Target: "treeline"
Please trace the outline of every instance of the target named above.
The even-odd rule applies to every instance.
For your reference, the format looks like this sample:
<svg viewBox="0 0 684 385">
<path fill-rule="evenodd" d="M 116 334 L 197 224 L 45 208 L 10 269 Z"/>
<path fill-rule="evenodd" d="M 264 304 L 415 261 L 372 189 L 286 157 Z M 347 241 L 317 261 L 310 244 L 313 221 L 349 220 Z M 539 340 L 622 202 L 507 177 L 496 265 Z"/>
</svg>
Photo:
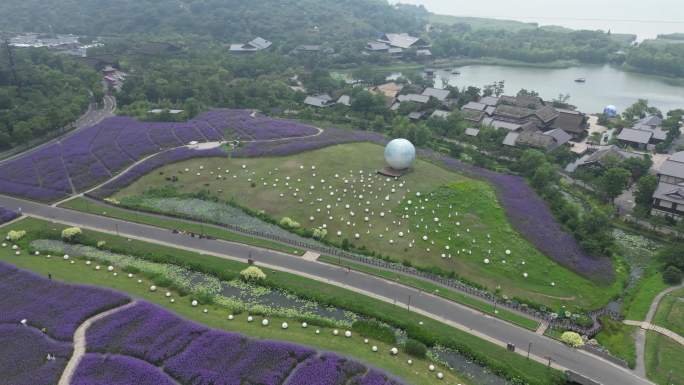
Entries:
<svg viewBox="0 0 684 385">
<path fill-rule="evenodd" d="M 624 47 L 624 43 L 612 38 L 610 34 L 597 31 L 559 31 L 540 28 L 516 31 L 494 30 L 472 30 L 468 24 L 457 24 L 444 28 L 433 35 L 433 54 L 439 57 L 454 57 L 458 56 L 471 58 L 492 57 L 531 63 L 548 62 L 563 60 L 576 60 L 588 63 L 603 63 L 619 59 L 614 53 Z"/>
<path fill-rule="evenodd" d="M 222 42 L 246 42 L 259 35 L 267 39 L 281 44 L 290 40 L 299 44 L 319 42 L 324 39 L 343 41 L 376 36 L 380 32 L 397 30 L 414 31 L 421 28 L 428 12 L 422 7 L 403 6 L 398 9 L 381 0 L 348 0 L 344 1 L 326 0 L 264 0 L 254 1 L 232 0 L 137 0 L 97 1 L 57 0 L 46 2 L 42 0 L 3 0 L 0 4 L 0 30 L 69 33 L 92 36 L 121 35 L 137 35 L 160 36 L 176 34 L 206 36 Z"/>
<path fill-rule="evenodd" d="M 629 50 L 626 57 L 626 64 L 642 72 L 677 77 L 684 77 L 684 44 L 680 43 L 661 44 L 647 41 Z"/>
<path fill-rule="evenodd" d="M 99 83 L 100 77 L 97 72 L 80 64 L 70 57 L 53 54 L 44 49 L 23 49 L 13 50 L 15 67 L 11 67 L 7 51 L 4 46 L 0 52 L 0 149 L 8 149 L 43 136 L 53 131 L 63 128 L 76 119 L 86 110 L 91 99 L 90 92 L 96 100 L 101 99 L 103 91 Z"/>
</svg>

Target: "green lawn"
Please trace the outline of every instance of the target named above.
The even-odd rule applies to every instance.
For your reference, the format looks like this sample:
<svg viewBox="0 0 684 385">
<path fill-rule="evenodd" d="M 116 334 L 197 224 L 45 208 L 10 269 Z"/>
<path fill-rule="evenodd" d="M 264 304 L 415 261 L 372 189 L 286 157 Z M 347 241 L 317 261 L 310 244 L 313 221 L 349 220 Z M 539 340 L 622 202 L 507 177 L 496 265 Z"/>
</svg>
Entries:
<svg viewBox="0 0 684 385">
<path fill-rule="evenodd" d="M 623 306 L 626 319 L 630 320 L 643 321 L 648 313 L 649 307 L 656 295 L 668 287 L 663 281 L 661 274 L 653 266 L 644 273 L 644 277 L 638 282 L 636 288 L 632 289 L 625 297 Z"/>
<path fill-rule="evenodd" d="M 265 269 L 269 282 L 273 285 L 287 290 L 296 295 L 300 295 L 317 301 L 322 304 L 330 304 L 353 311 L 359 314 L 364 314 L 395 325 L 409 331 L 409 335 L 417 338 L 421 335 L 437 336 L 444 345 L 457 346 L 476 355 L 498 370 L 502 370 L 514 376 L 523 378 L 530 384 L 550 384 L 559 383 L 560 373 L 555 370 L 549 370 L 543 365 L 516 354 L 512 354 L 501 347 L 434 320 L 382 301 L 367 297 L 346 289 L 283 272 Z M 130 251 L 143 258 L 153 258 L 157 256 L 172 256 L 180 262 L 189 263 L 203 271 L 219 271 L 236 274 L 247 265 L 234 261 L 172 248 L 165 246 L 118 237 L 114 235 L 84 230 L 83 239 L 88 243 L 100 240 L 105 241 L 110 248 Z M 19 243 L 25 246 L 34 238 L 56 238 L 65 226 L 31 218 L 27 218 L 3 228 L 3 232 L 12 229 L 26 230 L 29 234 Z M 4 248 L 0 250 L 0 258 L 25 268 L 44 274 L 48 272 L 44 263 L 35 263 L 39 261 L 47 261 L 44 257 L 27 256 L 25 251 L 21 256 L 15 256 Z M 77 282 L 86 282 L 80 280 L 91 279 L 93 284 L 104 285 L 105 281 L 99 276 L 92 277 L 82 274 L 74 274 L 73 280 Z M 425 383 L 424 379 L 413 383 Z M 357 358 L 365 359 L 363 354 Z"/>
<path fill-rule="evenodd" d="M 492 290 L 499 287 L 504 296 L 524 298 L 556 308 L 565 305 L 569 307 L 598 308 L 620 291 L 619 282 L 609 286 L 598 285 L 557 264 L 542 254 L 513 229 L 489 184 L 464 177 L 423 161 L 417 161 L 413 171 L 397 181 L 378 176 L 374 171 L 384 166 L 382 147 L 367 142 L 332 147 L 280 158 L 232 159 L 217 158 L 192 160 L 163 167 L 149 174 L 112 197 L 124 204 L 153 206 L 156 198 L 148 194 L 143 202 L 140 197 L 152 187 L 172 186 L 179 194 L 206 191 L 224 201 L 233 200 L 243 206 L 262 211 L 275 218 L 290 217 L 306 228 L 326 227 L 328 239 L 339 243 L 346 239 L 358 246 L 391 256 L 398 261 L 407 260 L 416 266 L 433 267 L 452 272 Z M 171 175 L 179 178 L 175 183 L 167 180 Z"/>
<path fill-rule="evenodd" d="M 610 351 L 611 355 L 624 359 L 629 364 L 630 368 L 634 368 L 636 361 L 636 347 L 635 334 L 637 327 L 623 324 L 604 316 L 601 320 L 604 327 L 596 337 L 596 340 Z"/>
<path fill-rule="evenodd" d="M 664 336 L 652 331 L 647 331 L 647 335 L 645 351 L 646 370 L 648 378 L 660 385 L 684 385 L 684 355 L 684 347 L 668 337 Z"/>
<path fill-rule="evenodd" d="M 143 224 L 169 229 L 175 229 L 182 230 L 199 234 L 204 234 L 215 238 L 259 247 L 283 252 L 291 254 L 300 255 L 305 254 L 302 250 L 283 244 L 267 240 L 251 237 L 236 233 L 214 226 L 168 217 L 162 217 L 124 209 L 102 204 L 88 199 L 79 197 L 68 201 L 61 204 L 60 207 L 67 208 L 80 211 Z"/>
<path fill-rule="evenodd" d="M 328 256 L 321 256 L 318 260 L 324 262 L 340 266 L 348 267 L 355 270 L 378 276 L 409 286 L 422 290 L 470 307 L 474 309 L 531 330 L 535 330 L 539 327 L 539 322 L 499 307 L 495 310 L 493 305 L 463 293 L 443 287 L 425 280 L 407 275 L 378 268 L 368 265 L 351 262 Z"/>
<path fill-rule="evenodd" d="M 664 296 L 659 304 L 658 308 L 653 321 L 654 324 L 664 327 L 684 337 L 684 289 L 679 289 Z"/>
</svg>

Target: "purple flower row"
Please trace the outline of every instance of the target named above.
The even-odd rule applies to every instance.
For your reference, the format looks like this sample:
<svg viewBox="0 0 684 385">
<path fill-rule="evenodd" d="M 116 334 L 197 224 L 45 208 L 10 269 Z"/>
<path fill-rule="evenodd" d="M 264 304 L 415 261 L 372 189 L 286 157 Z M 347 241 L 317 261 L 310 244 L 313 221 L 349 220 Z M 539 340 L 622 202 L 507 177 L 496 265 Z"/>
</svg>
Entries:
<svg viewBox="0 0 684 385">
<path fill-rule="evenodd" d="M 109 197 L 119 190 L 131 184 L 141 177 L 162 166 L 194 158 L 205 157 L 226 157 L 228 154 L 223 147 L 217 147 L 209 149 L 193 149 L 186 147 L 179 147 L 162 152 L 136 165 L 129 170 L 99 188 L 91 193 L 94 197 L 101 198 Z"/>
<path fill-rule="evenodd" d="M 65 284 L 49 280 L 29 272 L 18 269 L 11 265 L 0 262 L 0 293 L 4 293 L 0 298 L 0 323 L 18 324 L 22 319 L 27 319 L 27 324 L 38 329 L 45 328 L 48 335 L 54 338 L 65 341 L 71 341 L 76 328 L 89 317 L 106 310 L 126 303 L 130 300 L 127 296 L 108 290 L 99 288 Z"/>
<path fill-rule="evenodd" d="M 296 121 L 269 118 L 247 110 L 220 110 L 226 111 L 227 125 L 230 131 L 230 135 L 239 140 L 268 140 L 309 136 L 317 134 L 320 131 L 316 128 Z"/>
<path fill-rule="evenodd" d="M 286 156 L 339 144 L 358 142 L 371 142 L 384 144 L 386 140 L 381 134 L 372 132 L 349 130 L 334 128 L 328 128 L 319 135 L 303 138 L 293 138 L 280 141 L 266 142 L 255 142 L 247 143 L 233 152 L 233 156 L 238 157 L 255 157 L 278 156 Z"/>
<path fill-rule="evenodd" d="M 357 362 L 342 358 L 330 353 L 326 353 L 319 356 L 310 358 L 299 366 L 296 371 L 288 379 L 287 385 L 341 385 L 346 384 L 349 379 L 354 376 L 365 372 L 366 368 Z"/>
<path fill-rule="evenodd" d="M 8 222 L 19 217 L 19 213 L 16 212 L 0 206 L 0 224 L 3 224 Z"/>
<path fill-rule="evenodd" d="M 129 385 L 133 384 L 140 385 L 172 385 L 177 384 L 171 378 L 158 368 L 144 361 L 131 357 L 116 355 L 104 355 L 89 353 L 83 356 L 69 385 Z"/>
<path fill-rule="evenodd" d="M 319 132 L 316 128 L 293 121 L 273 119 L 242 110 L 228 110 L 224 109 L 207 112 L 186 123 L 165 123 L 143 122 L 127 117 L 113 117 L 79 131 L 59 142 L 42 148 L 7 162 L 0 167 L 0 193 L 42 201 L 53 201 L 67 196 L 75 191 L 81 191 L 108 179 L 131 164 L 151 154 L 192 142 L 221 141 L 225 136 L 245 140 L 267 140 L 314 135 Z"/>
<path fill-rule="evenodd" d="M 156 365 L 159 365 L 169 358 L 179 353 L 190 341 L 206 332 L 207 328 L 185 321 L 169 312 L 163 311 L 148 303 L 141 303 L 118 312 L 95 323 L 88 329 L 86 337 L 88 352 L 113 353 L 136 357 Z"/>
<path fill-rule="evenodd" d="M 0 324 L 0 383 L 16 385 L 51 385 L 57 383 L 72 353 L 72 347 L 70 343 L 52 340 L 40 331 L 29 326 L 20 325 L 18 321 L 16 324 Z M 48 355 L 54 356 L 55 360 L 47 360 Z M 14 294 L 3 292 L 3 296 Z"/>
<path fill-rule="evenodd" d="M 328 353 L 317 356 L 313 349 L 284 342 L 256 340 L 237 334 L 214 330 L 186 321 L 162 308 L 148 303 L 141 302 L 98 321 L 89 328 L 86 337 L 88 352 L 111 353 L 133 357 L 163 368 L 166 374 L 179 382 L 197 385 L 235 385 L 246 384 L 277 385 L 281 384 L 300 385 L 312 384 L 323 385 L 343 384 L 353 378 L 360 385 L 374 385 L 377 377 L 384 379 L 378 385 L 393 384 L 387 376 L 376 370 L 369 370 L 360 363 Z M 156 371 L 154 367 L 148 370 Z"/>
</svg>

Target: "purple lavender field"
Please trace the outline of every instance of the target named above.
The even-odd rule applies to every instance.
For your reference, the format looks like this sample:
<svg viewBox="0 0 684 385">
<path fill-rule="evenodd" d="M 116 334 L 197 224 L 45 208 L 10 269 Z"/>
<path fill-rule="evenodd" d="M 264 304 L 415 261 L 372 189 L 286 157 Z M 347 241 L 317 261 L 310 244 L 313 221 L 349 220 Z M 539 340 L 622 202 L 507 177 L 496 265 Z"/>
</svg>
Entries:
<svg viewBox="0 0 684 385">
<path fill-rule="evenodd" d="M 29 326 L 22 325 L 18 322 L 15 324 L 0 324 L 0 383 L 16 385 L 49 385 L 56 384 L 65 367 L 72 353 L 72 348 L 70 343 L 52 340 L 40 331 Z M 54 360 L 47 360 L 48 354 L 55 356 Z M 4 307 L 0 307 L 4 312 Z"/>
<path fill-rule="evenodd" d="M 113 353 L 135 357 L 157 365 L 182 351 L 192 340 L 207 332 L 208 328 L 186 321 L 149 303 L 139 303 L 132 307 L 115 313 L 93 324 L 88 330 L 86 335 L 89 352 Z"/>
<path fill-rule="evenodd" d="M 133 361 L 127 362 L 123 371 L 144 370 L 137 362 L 146 362 L 149 366 L 147 376 L 155 376 L 162 367 L 165 374 L 182 384 L 203 385 L 229 385 L 252 384 L 273 385 L 286 383 L 293 385 L 320 384 L 342 384 L 356 375 L 358 380 L 372 384 L 382 378 L 380 385 L 390 382 L 387 376 L 374 369 L 369 370 L 363 365 L 355 361 L 339 357 L 331 353 L 323 353 L 319 357 L 313 349 L 285 342 L 257 340 L 237 334 L 211 329 L 183 319 L 155 305 L 141 302 L 98 321 L 89 328 L 86 335 L 88 353 L 115 354 L 119 357 L 132 357 Z M 365 380 L 367 372 L 369 379 Z"/>
<path fill-rule="evenodd" d="M 8 222 L 19 217 L 19 213 L 16 212 L 3 207 L 0 207 L 0 224 L 3 224 Z"/>
<path fill-rule="evenodd" d="M 18 324 L 22 319 L 26 319 L 29 326 L 39 329 L 45 329 L 48 336 L 63 341 L 71 341 L 74 333 L 78 326 L 89 317 L 130 301 L 128 297 L 119 293 L 104 289 L 75 285 L 70 285 L 48 280 L 35 274 L 18 269 L 11 265 L 0 262 L 0 294 L 0 323 Z"/>
<path fill-rule="evenodd" d="M 320 132 L 316 128 L 292 121 L 268 118 L 245 110 L 233 110 L 221 109 L 207 112 L 185 123 L 141 122 L 128 117 L 114 117 L 105 120 L 96 125 L 80 130 L 58 142 L 23 155 L 0 165 L 0 193 L 46 202 L 58 200 L 74 192 L 80 192 L 112 177 L 136 161 L 155 153 L 185 145 L 193 141 L 201 142 L 221 141 L 228 137 L 243 140 L 270 140 L 314 135 Z"/>
<path fill-rule="evenodd" d="M 173 380 L 160 369 L 144 361 L 131 357 L 116 355 L 104 355 L 89 353 L 84 355 L 76 370 L 69 385 L 171 385 L 177 384 Z"/>
</svg>

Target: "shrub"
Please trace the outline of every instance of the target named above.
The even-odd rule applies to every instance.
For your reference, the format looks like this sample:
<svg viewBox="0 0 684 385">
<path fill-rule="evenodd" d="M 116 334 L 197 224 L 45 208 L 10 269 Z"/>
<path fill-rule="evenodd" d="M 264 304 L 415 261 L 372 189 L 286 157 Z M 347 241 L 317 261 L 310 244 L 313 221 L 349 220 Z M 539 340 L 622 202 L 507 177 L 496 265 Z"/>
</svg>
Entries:
<svg viewBox="0 0 684 385">
<path fill-rule="evenodd" d="M 675 266 L 671 265 L 664 270 L 663 275 L 663 279 L 665 283 L 672 285 L 679 285 L 682 281 L 683 275 L 681 270 Z"/>
<path fill-rule="evenodd" d="M 22 230 L 12 230 L 8 232 L 7 236 L 7 240 L 15 242 L 20 240 L 21 239 L 26 235 L 26 231 Z"/>
<path fill-rule="evenodd" d="M 414 339 L 408 338 L 404 344 L 404 349 L 406 353 L 412 356 L 419 358 L 425 358 L 427 351 L 427 346 L 421 342 Z"/>
<path fill-rule="evenodd" d="M 105 247 L 106 245 L 106 241 L 98 241 L 97 244 L 97 248 L 101 249 Z"/>
<path fill-rule="evenodd" d="M 288 217 L 284 217 L 280 220 L 279 224 L 283 227 L 289 229 L 295 229 L 300 227 L 300 224 L 297 222 Z"/>
<path fill-rule="evenodd" d="M 61 235 L 62 239 L 68 242 L 76 241 L 82 234 L 82 230 L 80 228 L 76 227 L 69 227 L 71 228 L 66 228 L 62 231 Z"/>
<path fill-rule="evenodd" d="M 240 272 L 240 275 L 244 280 L 249 281 L 260 281 L 265 280 L 266 276 L 266 274 L 259 268 L 255 266 L 250 266 Z"/>
<path fill-rule="evenodd" d="M 584 342 L 579 334 L 575 332 L 567 331 L 561 335 L 561 341 L 572 347 L 578 348 L 584 345 Z"/>
<path fill-rule="evenodd" d="M 313 237 L 317 239 L 324 239 L 327 234 L 327 229 L 317 228 L 313 230 Z"/>
<path fill-rule="evenodd" d="M 357 320 L 352 324 L 352 329 L 363 336 L 368 337 L 390 344 L 394 344 L 396 340 L 395 334 L 392 328 L 375 320 Z"/>
</svg>

